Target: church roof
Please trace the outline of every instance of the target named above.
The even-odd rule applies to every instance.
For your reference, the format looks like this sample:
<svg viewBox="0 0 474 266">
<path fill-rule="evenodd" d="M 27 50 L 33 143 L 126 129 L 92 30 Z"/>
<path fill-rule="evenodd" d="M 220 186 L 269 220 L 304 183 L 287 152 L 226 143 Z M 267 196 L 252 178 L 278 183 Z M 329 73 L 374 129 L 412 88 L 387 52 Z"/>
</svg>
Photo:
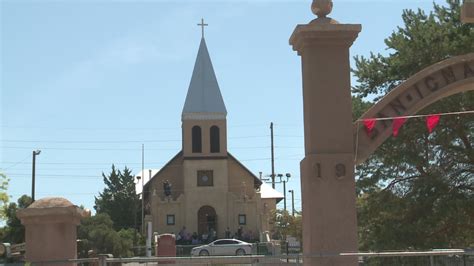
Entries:
<svg viewBox="0 0 474 266">
<path fill-rule="evenodd" d="M 141 177 L 144 177 L 143 184 L 144 187 L 161 169 L 145 169 L 144 170 L 137 173 L 134 177 L 135 186 L 136 194 L 141 194 L 142 190 L 142 182 Z M 138 176 L 140 176 L 140 180 L 137 179 Z M 150 174 L 150 170 L 151 170 L 151 176 Z"/>
<path fill-rule="evenodd" d="M 228 151 L 228 156 L 232 159 L 240 166 L 252 176 L 254 180 L 254 187 L 257 188 L 262 184 L 262 181 L 256 176 L 236 158 L 231 154 Z"/>
<path fill-rule="evenodd" d="M 183 152 L 180 151 L 167 163 L 160 169 L 145 169 L 144 187 L 147 187 L 152 179 L 165 169 L 175 160 L 183 156 Z M 254 188 L 258 188 L 262 185 L 262 181 L 256 176 L 237 159 L 233 155 L 228 152 L 228 158 L 235 161 L 235 162 L 252 176 L 254 180 Z M 273 190 L 270 186 L 270 190 L 266 189 L 265 195 L 269 197 L 266 198 L 272 198 L 281 199 L 278 197 L 284 198 L 280 192 L 276 191 L 280 195 L 274 194 Z M 136 177 L 142 175 L 141 171 L 134 177 L 136 189 L 136 194 L 140 194 L 142 190 L 141 186 L 141 182 L 138 182 Z M 151 179 L 149 177 L 149 170 L 152 170 Z"/>
<path fill-rule="evenodd" d="M 186 119 L 193 116 L 198 115 L 212 114 L 214 118 L 225 118 L 227 111 L 218 84 L 212 64 L 206 44 L 205 39 L 202 37 L 194 68 L 182 113 L 182 119 Z"/>
<path fill-rule="evenodd" d="M 261 198 L 264 199 L 276 199 L 279 201 L 284 198 L 284 197 L 283 193 L 280 192 L 272 188 L 273 187 L 267 184 L 263 183 L 262 183 L 260 187 Z"/>
</svg>

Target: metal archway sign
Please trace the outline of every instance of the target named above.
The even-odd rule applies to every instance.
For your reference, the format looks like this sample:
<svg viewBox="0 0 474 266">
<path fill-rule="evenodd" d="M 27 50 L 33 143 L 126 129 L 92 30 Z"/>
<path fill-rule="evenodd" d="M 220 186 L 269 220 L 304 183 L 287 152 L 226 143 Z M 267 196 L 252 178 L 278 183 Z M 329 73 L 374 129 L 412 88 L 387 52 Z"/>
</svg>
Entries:
<svg viewBox="0 0 474 266">
<path fill-rule="evenodd" d="M 417 73 L 391 91 L 365 113 L 361 117 L 359 120 L 370 118 L 381 118 L 413 115 L 427 106 L 443 98 L 465 91 L 474 90 L 474 53 L 470 53 L 465 55 L 450 58 L 430 66 Z M 358 164 L 362 163 L 392 134 L 391 120 L 381 120 L 376 126 L 370 136 L 365 133 L 363 124 L 355 122 L 353 126 L 354 132 L 354 146 L 357 150 L 356 154 L 355 163 Z"/>
</svg>

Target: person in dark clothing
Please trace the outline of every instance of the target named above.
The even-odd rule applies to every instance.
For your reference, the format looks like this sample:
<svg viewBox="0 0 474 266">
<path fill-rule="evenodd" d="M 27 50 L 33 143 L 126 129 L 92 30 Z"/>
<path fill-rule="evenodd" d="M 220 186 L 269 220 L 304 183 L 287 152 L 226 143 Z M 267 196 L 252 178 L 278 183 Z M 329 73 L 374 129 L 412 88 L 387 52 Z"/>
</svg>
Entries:
<svg viewBox="0 0 474 266">
<path fill-rule="evenodd" d="M 237 239 L 241 240 L 242 238 L 243 229 L 242 226 L 239 226 L 237 233 Z"/>
<path fill-rule="evenodd" d="M 231 233 L 229 227 L 227 227 L 227 229 L 225 231 L 225 238 L 231 238 Z"/>
</svg>

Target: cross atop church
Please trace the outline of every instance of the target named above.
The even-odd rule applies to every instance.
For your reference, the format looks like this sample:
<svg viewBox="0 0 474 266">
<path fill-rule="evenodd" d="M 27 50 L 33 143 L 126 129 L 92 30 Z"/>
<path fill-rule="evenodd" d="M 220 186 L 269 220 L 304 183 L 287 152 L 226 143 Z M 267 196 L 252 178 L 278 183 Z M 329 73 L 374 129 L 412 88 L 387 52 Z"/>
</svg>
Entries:
<svg viewBox="0 0 474 266">
<path fill-rule="evenodd" d="M 204 19 L 202 17 L 201 21 L 202 22 L 196 25 L 201 26 L 202 30 L 202 38 L 204 38 L 204 27 L 209 25 L 204 23 Z"/>
</svg>

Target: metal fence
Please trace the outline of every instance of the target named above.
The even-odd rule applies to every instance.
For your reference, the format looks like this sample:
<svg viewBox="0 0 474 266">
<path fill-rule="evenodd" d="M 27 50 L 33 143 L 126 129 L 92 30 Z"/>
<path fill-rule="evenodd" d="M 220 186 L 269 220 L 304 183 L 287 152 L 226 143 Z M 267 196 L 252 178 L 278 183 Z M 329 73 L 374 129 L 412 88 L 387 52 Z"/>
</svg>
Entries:
<svg viewBox="0 0 474 266">
<path fill-rule="evenodd" d="M 250 265 L 254 266 L 261 265 L 302 265 L 304 260 L 309 258 L 319 260 L 323 260 L 336 257 L 341 258 L 347 258 L 352 257 L 358 261 L 359 266 L 465 266 L 474 266 L 474 251 L 460 250 L 439 250 L 419 252 L 390 252 L 366 253 L 315 254 L 311 255 L 293 254 L 271 255 L 224 256 L 187 257 L 147 257 L 125 258 L 114 258 L 107 256 L 102 256 L 95 258 L 54 261 L 33 262 L 28 264 L 4 264 L 0 263 L 0 265 L 17 266 L 21 265 L 42 266 L 49 265 L 53 266 L 62 264 L 86 266 L 117 266 L 121 265 L 132 266 L 172 265 L 176 266 L 183 265 Z"/>
<path fill-rule="evenodd" d="M 413 266 L 474 266 L 474 252 L 458 249 L 460 250 L 437 250 L 421 252 L 391 252 L 369 253 L 358 253 L 359 265 L 364 266 Z"/>
<path fill-rule="evenodd" d="M 273 255 L 290 254 L 297 254 L 301 253 L 301 248 L 289 245 L 287 242 L 283 242 L 277 241 L 278 242 L 258 243 L 252 243 L 252 255 L 262 255 L 269 256 Z M 177 257 L 190 257 L 192 248 L 196 247 L 201 245 L 176 245 L 176 253 Z"/>
</svg>

